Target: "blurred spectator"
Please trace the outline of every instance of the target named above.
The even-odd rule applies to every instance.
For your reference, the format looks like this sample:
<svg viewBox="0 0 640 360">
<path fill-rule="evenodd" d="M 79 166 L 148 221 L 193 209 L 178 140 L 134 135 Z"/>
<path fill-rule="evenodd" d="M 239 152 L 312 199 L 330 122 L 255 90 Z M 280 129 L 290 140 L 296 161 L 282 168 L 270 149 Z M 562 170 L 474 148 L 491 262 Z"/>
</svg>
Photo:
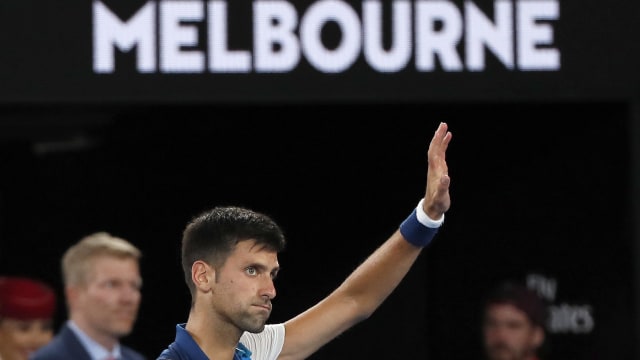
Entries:
<svg viewBox="0 0 640 360">
<path fill-rule="evenodd" d="M 56 307 L 56 297 L 53 288 L 41 281 L 25 277 L 7 277 L 0 277 L 0 360 L 27 360 L 31 353 L 47 344 L 53 338 L 53 319 Z"/>
<path fill-rule="evenodd" d="M 131 332 L 137 318 L 141 295 L 142 280 L 139 269 L 140 250 L 128 241 L 105 232 L 98 232 L 85 237 L 66 251 L 62 259 L 62 268 L 66 300 L 69 317 L 52 341 L 40 349 L 32 356 L 32 360 L 145 360 L 144 356 L 133 349 L 120 343 L 120 339 Z"/>
<path fill-rule="evenodd" d="M 501 284 L 489 294 L 484 303 L 483 329 L 483 341 L 486 360 L 537 360 L 542 359 L 542 349 L 545 342 L 547 317 L 547 310 L 545 302 L 533 291 L 525 286 L 514 282 L 506 282 Z"/>
</svg>

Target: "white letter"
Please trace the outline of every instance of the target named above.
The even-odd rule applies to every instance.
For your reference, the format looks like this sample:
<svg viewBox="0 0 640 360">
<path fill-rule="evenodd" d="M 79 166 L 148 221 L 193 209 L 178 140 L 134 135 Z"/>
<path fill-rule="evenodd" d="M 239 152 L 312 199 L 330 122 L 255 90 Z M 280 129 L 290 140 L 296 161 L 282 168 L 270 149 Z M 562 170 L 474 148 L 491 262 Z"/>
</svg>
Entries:
<svg viewBox="0 0 640 360">
<path fill-rule="evenodd" d="M 343 71 L 353 64 L 359 55 L 361 47 L 361 25 L 357 14 L 348 4 L 337 0 L 320 0 L 309 7 L 301 23 L 300 34 L 303 51 L 307 59 L 315 68 L 328 73 L 337 73 Z M 328 21 L 335 21 L 341 30 L 341 41 L 336 48 L 332 50 L 325 48 L 322 42 L 322 28 Z"/>
<path fill-rule="evenodd" d="M 289 2 L 275 0 L 273 1 L 256 1 L 253 6 L 254 10 L 254 54 L 256 71 L 261 72 L 283 72 L 291 70 L 298 64 L 300 57 L 300 48 L 297 37 L 294 32 L 297 25 L 297 14 L 295 8 Z"/>
<path fill-rule="evenodd" d="M 227 38 L 227 6 L 226 2 L 218 0 L 213 0 L 209 2 L 208 11 L 208 19 L 209 23 L 208 30 L 209 58 L 209 69 L 213 72 L 230 72 L 246 73 L 251 70 L 251 54 L 245 50 L 228 50 Z"/>
<path fill-rule="evenodd" d="M 395 72 L 405 67 L 411 57 L 412 46 L 411 5 L 409 1 L 401 0 L 393 2 L 392 25 L 391 36 L 391 49 L 385 50 L 383 43 L 382 6 L 380 0 L 368 0 L 363 3 L 364 50 L 364 56 L 368 63 L 376 70 L 383 72 Z"/>
<path fill-rule="evenodd" d="M 155 35 L 155 8 L 153 2 L 148 2 L 127 22 L 123 22 L 99 1 L 94 1 L 93 6 L 94 21 L 93 26 L 93 68 L 96 73 L 114 73 L 114 53 L 112 45 L 116 45 L 121 50 L 127 52 L 137 45 L 138 54 L 136 65 L 138 71 L 144 73 L 154 72 L 156 68 Z"/>
<path fill-rule="evenodd" d="M 416 5 L 416 66 L 419 71 L 430 71 L 435 69 L 435 57 L 438 55 L 442 66 L 445 70 L 452 71 L 461 71 L 463 68 L 462 63 L 456 51 L 456 45 L 460 40 L 462 33 L 462 23 L 461 16 L 457 8 L 451 3 L 447 1 L 437 0 L 432 1 L 419 1 Z M 437 24 L 441 25 L 441 29 L 436 29 Z"/>
<path fill-rule="evenodd" d="M 536 23 L 536 20 L 544 19 L 551 20 L 558 19 L 559 13 L 559 7 L 557 1 L 553 0 L 524 0 L 519 2 L 517 7 L 518 63 L 519 68 L 525 70 L 556 70 L 560 69 L 560 55 L 558 50 L 554 48 L 547 48 L 545 49 L 537 48 L 538 45 L 551 45 L 553 42 L 553 32 L 549 24 L 544 24 Z"/>
<path fill-rule="evenodd" d="M 513 8 L 512 3 L 507 0 L 497 0 L 494 5 L 495 27 L 476 5 L 471 2 L 465 2 L 466 25 L 465 43 L 466 59 L 467 69 L 474 71 L 480 71 L 485 69 L 484 45 L 486 45 L 508 69 L 512 69 L 514 64 L 513 59 L 513 24 L 512 20 Z"/>
<path fill-rule="evenodd" d="M 200 1 L 177 0 L 173 1 L 161 1 L 160 6 L 160 67 L 163 72 L 176 73 L 204 72 L 204 53 L 194 50 L 188 52 L 180 49 L 185 46 L 195 46 L 198 42 L 198 29 L 192 24 L 188 27 L 180 22 L 187 21 L 202 21 L 203 17 L 203 5 Z"/>
</svg>

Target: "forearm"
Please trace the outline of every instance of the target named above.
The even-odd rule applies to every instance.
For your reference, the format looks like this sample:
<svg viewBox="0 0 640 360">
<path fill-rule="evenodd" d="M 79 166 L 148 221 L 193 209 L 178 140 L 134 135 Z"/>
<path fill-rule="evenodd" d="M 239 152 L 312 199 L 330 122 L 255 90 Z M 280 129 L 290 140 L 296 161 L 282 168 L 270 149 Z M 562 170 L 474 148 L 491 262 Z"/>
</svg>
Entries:
<svg viewBox="0 0 640 360">
<path fill-rule="evenodd" d="M 337 288 L 331 296 L 339 297 L 354 304 L 354 322 L 358 322 L 370 316 L 397 286 L 408 272 L 418 257 L 422 248 L 414 246 L 405 240 L 398 230 L 393 235 L 352 272 L 350 276 Z"/>
</svg>

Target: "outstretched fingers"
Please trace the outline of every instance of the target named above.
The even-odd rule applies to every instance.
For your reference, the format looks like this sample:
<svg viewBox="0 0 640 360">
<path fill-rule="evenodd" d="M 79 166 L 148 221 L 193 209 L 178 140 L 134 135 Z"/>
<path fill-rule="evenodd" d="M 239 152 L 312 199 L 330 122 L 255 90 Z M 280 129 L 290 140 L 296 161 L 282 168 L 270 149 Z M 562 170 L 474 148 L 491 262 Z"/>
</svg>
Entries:
<svg viewBox="0 0 640 360">
<path fill-rule="evenodd" d="M 435 132 L 429 147 L 428 154 L 428 166 L 427 187 L 425 197 L 424 209 L 431 218 L 438 219 L 450 208 L 450 198 L 449 191 L 450 179 L 448 173 L 448 167 L 446 161 L 446 151 L 453 135 L 448 130 L 448 124 L 441 122 Z"/>
<path fill-rule="evenodd" d="M 432 156 L 440 156 L 443 158 L 440 160 L 444 161 L 446 151 L 453 135 L 448 130 L 448 126 L 445 122 L 441 122 L 435 132 L 429 147 L 429 159 L 430 161 Z"/>
</svg>

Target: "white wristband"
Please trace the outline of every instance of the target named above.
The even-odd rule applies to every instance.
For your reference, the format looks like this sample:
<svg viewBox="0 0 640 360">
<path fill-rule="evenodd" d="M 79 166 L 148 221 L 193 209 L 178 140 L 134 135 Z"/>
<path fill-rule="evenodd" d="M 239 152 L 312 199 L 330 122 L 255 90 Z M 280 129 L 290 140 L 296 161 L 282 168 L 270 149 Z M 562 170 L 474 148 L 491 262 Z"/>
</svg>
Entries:
<svg viewBox="0 0 640 360">
<path fill-rule="evenodd" d="M 444 213 L 440 219 L 436 220 L 431 219 L 424 211 L 423 208 L 424 197 L 419 202 L 417 206 L 417 211 L 416 213 L 418 221 L 423 225 L 432 228 L 438 228 L 443 224 L 444 220 Z"/>
</svg>

